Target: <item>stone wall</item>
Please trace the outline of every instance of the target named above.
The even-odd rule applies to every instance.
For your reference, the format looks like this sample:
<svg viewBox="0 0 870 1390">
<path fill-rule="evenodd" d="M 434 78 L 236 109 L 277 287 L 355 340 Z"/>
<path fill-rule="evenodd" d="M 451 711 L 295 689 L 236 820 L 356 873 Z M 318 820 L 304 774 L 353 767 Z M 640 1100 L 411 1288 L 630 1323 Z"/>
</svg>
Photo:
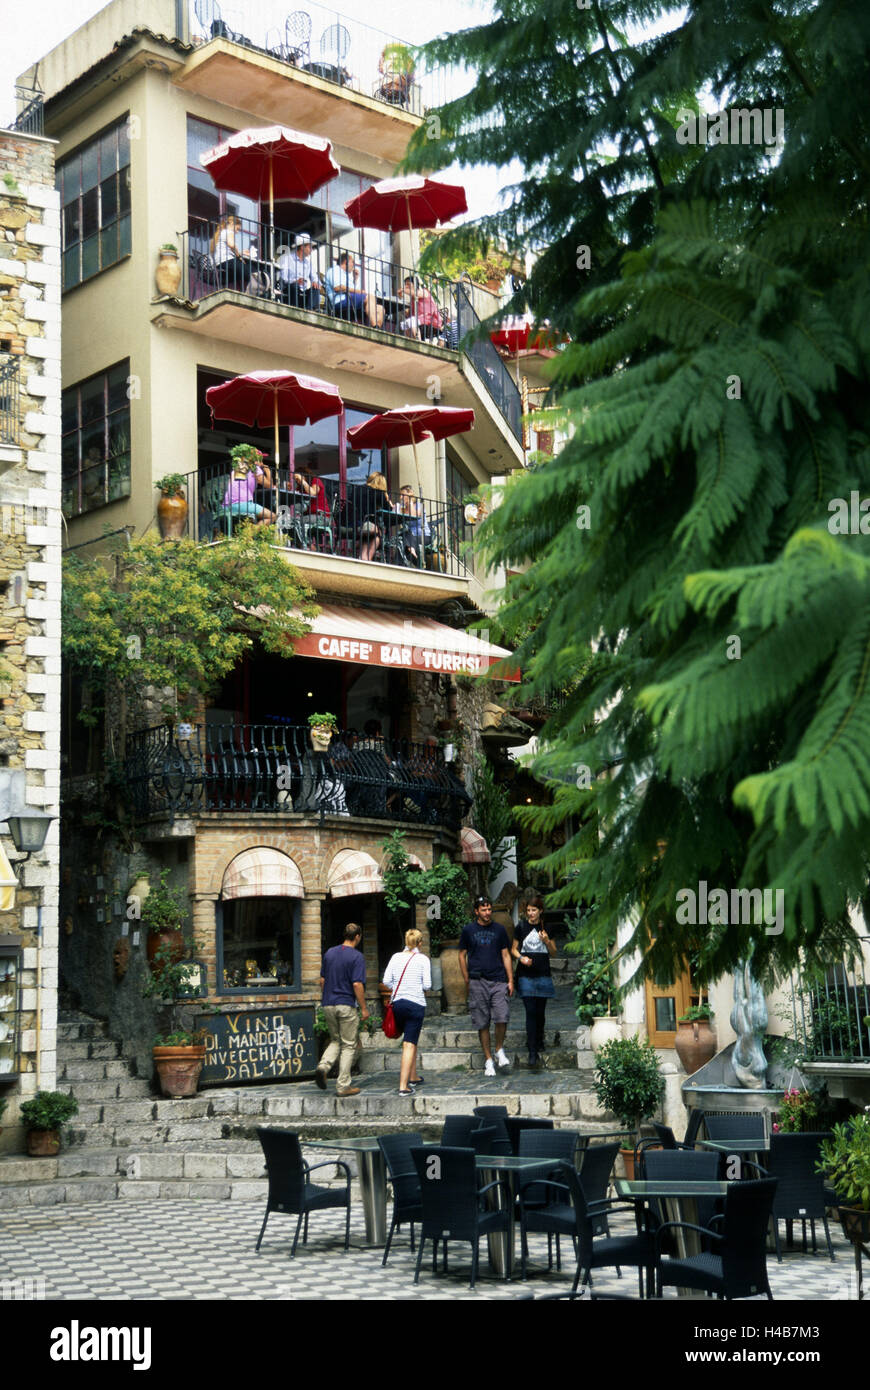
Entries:
<svg viewBox="0 0 870 1390">
<path fill-rule="evenodd" d="M 12 442 L 0 445 L 0 661 L 3 675 L 0 768 L 7 773 L 0 816 L 29 809 L 59 814 L 61 517 L 60 510 L 60 265 L 59 198 L 54 186 L 54 142 L 37 136 L 0 130 L 0 365 L 13 360 L 19 364 L 19 405 Z M 19 883 L 13 910 L 0 914 L 0 935 L 14 937 L 22 946 L 20 1079 L 2 1090 L 9 1101 L 0 1148 L 20 1148 L 23 1136 L 17 1122 L 19 1100 L 40 1089 L 54 1089 L 56 1076 L 59 830 L 57 818 L 50 825 L 43 850 L 18 862 L 4 821 L 0 831 Z"/>
</svg>

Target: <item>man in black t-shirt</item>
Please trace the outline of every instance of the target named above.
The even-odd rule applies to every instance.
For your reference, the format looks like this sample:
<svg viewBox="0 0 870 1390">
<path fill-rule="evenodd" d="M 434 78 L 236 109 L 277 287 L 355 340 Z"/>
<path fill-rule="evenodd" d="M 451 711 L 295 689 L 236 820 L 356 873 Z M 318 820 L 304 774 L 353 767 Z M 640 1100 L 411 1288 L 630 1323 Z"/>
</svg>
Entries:
<svg viewBox="0 0 870 1390">
<path fill-rule="evenodd" d="M 510 1067 L 503 1045 L 509 1014 L 509 999 L 513 992 L 513 977 L 508 937 L 504 928 L 492 922 L 492 903 L 488 896 L 479 896 L 474 903 L 474 920 L 463 929 L 459 945 L 459 964 L 469 990 L 469 1009 L 473 1026 L 478 1030 L 482 1048 L 486 1059 L 484 1075 L 495 1076 L 496 1072 L 490 1044 L 490 1021 L 495 1023 L 496 1059 L 500 1068 Z"/>
</svg>

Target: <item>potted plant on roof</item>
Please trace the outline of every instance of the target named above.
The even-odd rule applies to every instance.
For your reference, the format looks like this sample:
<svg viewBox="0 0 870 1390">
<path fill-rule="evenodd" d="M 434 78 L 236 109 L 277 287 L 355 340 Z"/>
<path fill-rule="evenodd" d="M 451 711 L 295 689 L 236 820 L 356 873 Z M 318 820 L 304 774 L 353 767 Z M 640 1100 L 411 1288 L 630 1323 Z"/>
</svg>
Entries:
<svg viewBox="0 0 870 1390">
<path fill-rule="evenodd" d="M 332 713 L 312 713 L 308 718 L 312 746 L 316 752 L 326 752 L 333 736 L 337 730 L 338 725 L 336 716 Z"/>
<path fill-rule="evenodd" d="M 599 1102 L 619 1120 L 633 1136 L 635 1144 L 639 1140 L 641 1124 L 655 1113 L 664 1099 L 665 1083 L 655 1051 L 648 1041 L 641 1042 L 637 1035 L 622 1039 L 613 1039 L 600 1048 L 595 1057 L 594 1088 Z M 634 1147 L 624 1146 L 622 1152 L 627 1178 L 634 1177 Z"/>
<path fill-rule="evenodd" d="M 140 921 L 146 932 L 146 954 L 153 973 L 161 974 L 161 966 L 180 961 L 185 953 L 183 926 L 186 916 L 186 904 L 183 892 L 168 886 L 169 869 L 162 869 L 157 885 L 151 885 L 148 895 L 140 900 Z"/>
<path fill-rule="evenodd" d="M 833 1126 L 831 1137 L 822 1142 L 817 1170 L 826 1175 L 840 1202 L 838 1210 L 844 1236 L 854 1244 L 866 1245 L 870 1240 L 870 1114 L 865 1113 Z"/>
<path fill-rule="evenodd" d="M 159 294 L 169 296 L 176 296 L 179 287 L 181 278 L 181 268 L 177 246 L 172 243 L 164 243 L 159 249 L 159 259 L 155 274 L 156 283 Z"/>
<path fill-rule="evenodd" d="M 158 523 L 162 539 L 178 539 L 184 535 L 188 512 L 188 504 L 184 494 L 185 478 L 181 473 L 170 473 L 155 482 L 154 486 L 160 490 L 161 496 L 157 506 Z"/>
<path fill-rule="evenodd" d="M 20 1104 L 20 1113 L 27 1132 L 26 1146 L 29 1156 L 55 1156 L 60 1150 L 62 1128 L 78 1111 L 78 1103 L 74 1096 L 62 1092 L 37 1091 L 33 1098 Z"/>
</svg>

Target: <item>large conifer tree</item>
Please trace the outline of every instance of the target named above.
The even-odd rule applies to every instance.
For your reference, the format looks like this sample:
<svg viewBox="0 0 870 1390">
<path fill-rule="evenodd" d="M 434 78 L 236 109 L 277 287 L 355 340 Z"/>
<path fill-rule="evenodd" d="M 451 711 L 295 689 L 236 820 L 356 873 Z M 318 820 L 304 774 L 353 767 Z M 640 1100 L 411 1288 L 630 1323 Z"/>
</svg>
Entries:
<svg viewBox="0 0 870 1390">
<path fill-rule="evenodd" d="M 723 971 L 750 953 L 758 970 L 837 953 L 849 935 L 848 905 L 866 894 L 870 843 L 870 544 L 861 529 L 860 497 L 870 497 L 868 358 L 870 339 L 867 92 L 870 9 L 863 0 L 691 0 L 680 27 L 645 0 L 502 0 L 494 23 L 431 44 L 429 58 L 473 64 L 478 76 L 472 94 L 442 110 L 440 142 L 421 129 L 408 158 L 411 167 L 520 158 L 526 172 L 507 211 L 483 220 L 478 233 L 533 240 L 543 249 L 528 290 L 533 307 L 573 335 L 554 372 L 554 396 L 570 419 L 571 439 L 555 459 L 511 480 L 482 534 L 489 558 L 512 569 L 532 564 L 508 586 L 499 620 L 520 653 L 526 692 L 543 692 L 584 672 L 565 708 L 548 724 L 538 770 L 555 778 L 554 806 L 533 812 L 542 830 L 575 816 L 581 824 L 555 862 L 577 870 L 560 897 L 595 904 L 595 933 L 631 918 L 646 972 L 664 980 L 678 972 L 686 949 L 700 949 L 707 972 Z M 677 893 L 702 881 L 714 887 L 783 890 L 784 932 L 749 922 L 689 927 L 677 920 Z M 687 109 L 765 108 L 783 112 L 783 145 L 684 143 Z"/>
</svg>

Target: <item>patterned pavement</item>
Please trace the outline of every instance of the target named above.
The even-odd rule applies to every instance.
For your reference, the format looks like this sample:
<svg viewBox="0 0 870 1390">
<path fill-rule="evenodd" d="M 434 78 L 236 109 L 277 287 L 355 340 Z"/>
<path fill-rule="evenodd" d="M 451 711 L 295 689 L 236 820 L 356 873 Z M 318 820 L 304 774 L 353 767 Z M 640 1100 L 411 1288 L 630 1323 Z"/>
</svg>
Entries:
<svg viewBox="0 0 870 1390">
<path fill-rule="evenodd" d="M 448 1275 L 433 1276 L 428 1246 L 419 1286 L 412 1285 L 414 1266 L 406 1227 L 397 1236 L 386 1270 L 381 1265 L 382 1250 L 364 1248 L 362 1214 L 355 1193 L 352 1213 L 350 1253 L 343 1253 L 343 1213 L 330 1211 L 311 1216 L 307 1249 L 300 1244 L 295 1261 L 288 1259 L 296 1219 L 271 1214 L 259 1257 L 253 1250 L 264 1210 L 261 1202 L 179 1201 L 109 1202 L 0 1213 L 0 1301 L 7 1280 L 44 1280 L 44 1297 L 62 1300 L 373 1300 L 377 1301 L 463 1299 L 503 1300 L 557 1292 L 570 1286 L 575 1266 L 569 1254 L 561 1274 L 546 1272 L 546 1239 L 532 1236 L 530 1276 L 524 1284 L 498 1281 L 489 1271 L 481 1245 L 481 1277 L 475 1291 L 469 1290 L 470 1245 L 451 1245 Z M 775 1300 L 844 1300 L 857 1298 L 852 1249 L 843 1241 L 838 1222 L 831 1225 L 837 1259 L 832 1264 L 827 1255 L 785 1251 L 782 1266 L 770 1254 L 767 1268 Z M 596 1291 L 637 1297 L 636 1271 L 625 1270 L 620 1280 L 612 1270 L 594 1275 Z M 633 1220 L 627 1211 L 613 1222 L 614 1233 L 633 1231 Z"/>
</svg>

